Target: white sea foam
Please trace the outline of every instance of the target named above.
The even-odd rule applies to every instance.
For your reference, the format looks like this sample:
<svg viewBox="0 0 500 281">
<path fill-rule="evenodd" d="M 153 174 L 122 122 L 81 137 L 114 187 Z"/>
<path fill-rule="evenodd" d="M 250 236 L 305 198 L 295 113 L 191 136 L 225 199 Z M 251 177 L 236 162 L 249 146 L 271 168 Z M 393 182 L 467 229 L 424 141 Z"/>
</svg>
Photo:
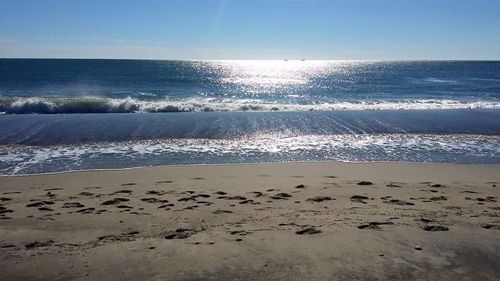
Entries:
<svg viewBox="0 0 500 281">
<path fill-rule="evenodd" d="M 97 143 L 40 147 L 36 146 L 0 146 L 0 174 L 12 174 L 39 173 L 70 170 L 102 168 L 119 168 L 158 164 L 180 164 L 252 162 L 325 160 L 348 161 L 383 161 L 469 163 L 498 163 L 500 156 L 500 136 L 405 134 L 380 134 L 312 135 L 257 134 L 235 139 L 176 139 L 136 141 L 113 143 Z"/>
<path fill-rule="evenodd" d="M 14 100 L 6 100 L 0 101 L 0 111 L 9 114 L 42 113 L 131 113 L 140 112 L 144 113 L 167 112 L 200 112 L 249 111 L 323 111 L 346 110 L 422 110 L 445 109 L 500 109 L 500 101 L 463 101 L 447 99 L 388 100 L 356 101 L 319 101 L 315 102 L 269 101 L 261 99 L 239 98 L 216 98 L 204 97 L 177 99 L 149 100 L 140 100 L 129 97 L 118 99 L 90 98 L 62 98 L 64 99 L 31 97 L 32 98 L 18 98 Z"/>
</svg>

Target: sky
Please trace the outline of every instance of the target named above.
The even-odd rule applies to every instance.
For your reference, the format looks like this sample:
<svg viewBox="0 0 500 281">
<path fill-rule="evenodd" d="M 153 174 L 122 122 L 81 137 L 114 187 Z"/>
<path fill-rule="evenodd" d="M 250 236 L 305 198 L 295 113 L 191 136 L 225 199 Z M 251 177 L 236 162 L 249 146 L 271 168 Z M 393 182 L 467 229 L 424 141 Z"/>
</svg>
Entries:
<svg viewBox="0 0 500 281">
<path fill-rule="evenodd" d="M 319 59 L 362 60 L 477 59 L 500 60 L 500 0 L 152 0 L 0 0 L 0 57 L 73 58 L 186 59 Z"/>
</svg>

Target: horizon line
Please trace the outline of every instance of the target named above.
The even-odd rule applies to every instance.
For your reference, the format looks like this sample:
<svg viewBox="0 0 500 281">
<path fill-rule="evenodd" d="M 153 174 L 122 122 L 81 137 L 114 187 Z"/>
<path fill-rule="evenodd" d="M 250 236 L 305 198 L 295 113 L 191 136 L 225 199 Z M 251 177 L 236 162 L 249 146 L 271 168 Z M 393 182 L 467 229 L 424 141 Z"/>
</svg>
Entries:
<svg viewBox="0 0 500 281">
<path fill-rule="evenodd" d="M 298 59 L 276 58 L 271 59 L 267 58 L 259 59 L 182 59 L 154 58 L 102 58 L 98 57 L 94 58 L 82 57 L 0 57 L 0 60 L 20 59 L 45 60 L 114 60 L 126 60 L 149 61 L 341 61 L 364 62 L 413 62 L 437 61 L 448 62 L 496 62 L 500 61 L 500 58 L 496 59 L 479 59 L 481 58 L 473 59 L 425 59 L 427 58 L 419 59 L 304 59 Z"/>
</svg>

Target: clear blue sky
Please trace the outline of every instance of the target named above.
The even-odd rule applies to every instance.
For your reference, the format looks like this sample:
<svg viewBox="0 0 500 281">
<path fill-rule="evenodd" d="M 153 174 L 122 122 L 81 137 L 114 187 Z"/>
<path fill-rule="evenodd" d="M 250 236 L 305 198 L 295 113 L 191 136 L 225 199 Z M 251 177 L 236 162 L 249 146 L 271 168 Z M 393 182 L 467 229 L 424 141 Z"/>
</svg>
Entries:
<svg viewBox="0 0 500 281">
<path fill-rule="evenodd" d="M 269 0 L 22 0 L 0 0 L 0 57 L 67 57 L 90 58 L 149 58 L 172 59 L 363 59 L 500 59 L 500 0 Z"/>
</svg>

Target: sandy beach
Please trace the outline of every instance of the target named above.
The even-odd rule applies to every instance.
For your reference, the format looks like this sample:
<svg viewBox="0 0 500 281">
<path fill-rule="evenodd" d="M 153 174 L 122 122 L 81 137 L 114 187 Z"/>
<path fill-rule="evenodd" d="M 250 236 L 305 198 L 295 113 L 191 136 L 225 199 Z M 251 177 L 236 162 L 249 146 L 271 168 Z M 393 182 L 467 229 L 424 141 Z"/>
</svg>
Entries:
<svg viewBox="0 0 500 281">
<path fill-rule="evenodd" d="M 124 170 L 72 172 L 46 175 L 0 177 L 0 280 L 500 280 L 500 274 L 500 165 L 462 165 L 383 163 L 361 164 L 333 163 L 288 163 L 284 164 L 259 164 L 149 167 Z"/>
</svg>

